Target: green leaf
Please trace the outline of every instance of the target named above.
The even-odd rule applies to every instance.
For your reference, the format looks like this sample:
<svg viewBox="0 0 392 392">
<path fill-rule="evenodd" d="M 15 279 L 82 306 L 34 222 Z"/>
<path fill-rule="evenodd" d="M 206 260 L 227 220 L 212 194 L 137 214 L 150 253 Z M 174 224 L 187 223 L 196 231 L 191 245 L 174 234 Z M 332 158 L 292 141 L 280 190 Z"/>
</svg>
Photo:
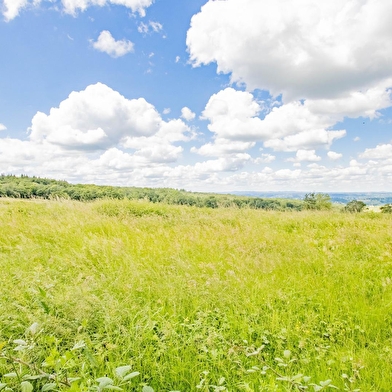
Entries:
<svg viewBox="0 0 392 392">
<path fill-rule="evenodd" d="M 123 381 L 127 381 L 141 374 L 139 373 L 141 372 L 133 372 L 127 375 L 123 378 Z"/>
<path fill-rule="evenodd" d="M 8 385 L 4 383 L 0 383 L 0 390 L 1 390 L 7 386 Z"/>
<path fill-rule="evenodd" d="M 122 391 L 123 389 L 117 386 L 112 385 L 108 385 L 106 386 L 101 389 L 106 389 L 113 390 Z"/>
<path fill-rule="evenodd" d="M 10 378 L 14 378 L 18 377 L 17 373 L 16 372 L 13 372 L 5 374 L 4 373 L 3 377 Z"/>
<path fill-rule="evenodd" d="M 50 376 L 45 374 L 39 375 L 33 375 L 27 374 L 23 376 L 23 380 L 35 380 L 44 378 L 48 378 Z"/>
<path fill-rule="evenodd" d="M 99 387 L 101 388 L 105 387 L 109 385 L 112 385 L 114 382 L 111 378 L 107 377 L 102 377 L 95 380 L 99 383 Z"/>
<path fill-rule="evenodd" d="M 57 386 L 57 384 L 55 383 L 50 383 L 43 385 L 43 386 L 41 390 L 42 392 L 55 390 Z"/>
<path fill-rule="evenodd" d="M 131 367 L 130 365 L 124 365 L 126 366 L 121 366 L 116 368 L 115 370 L 115 374 L 120 378 L 122 378 L 130 371 Z"/>
<path fill-rule="evenodd" d="M 81 377 L 72 377 L 74 378 L 69 378 L 66 380 L 70 383 L 76 382 L 77 381 L 81 379 Z"/>
<path fill-rule="evenodd" d="M 85 342 L 82 340 L 78 342 L 73 346 L 74 347 L 70 350 L 72 351 L 83 348 L 86 346 Z"/>
<path fill-rule="evenodd" d="M 144 386 L 142 390 L 142 392 L 154 392 L 154 389 L 152 387 L 148 386 Z"/>
<path fill-rule="evenodd" d="M 21 392 L 32 392 L 33 390 L 33 385 L 28 381 L 23 381 L 21 384 Z"/>
<path fill-rule="evenodd" d="M 19 345 L 23 346 L 27 346 L 27 342 L 21 339 L 17 339 L 13 340 L 13 343 Z"/>
<path fill-rule="evenodd" d="M 291 351 L 289 350 L 285 350 L 283 354 L 285 358 L 290 358 L 291 356 Z"/>
</svg>

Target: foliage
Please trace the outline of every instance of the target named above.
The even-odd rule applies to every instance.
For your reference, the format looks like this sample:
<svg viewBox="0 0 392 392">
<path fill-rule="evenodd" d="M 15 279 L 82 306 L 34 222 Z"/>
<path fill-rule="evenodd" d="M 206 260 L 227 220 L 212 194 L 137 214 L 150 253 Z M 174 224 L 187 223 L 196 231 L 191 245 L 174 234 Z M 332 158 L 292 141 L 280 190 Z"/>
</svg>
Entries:
<svg viewBox="0 0 392 392">
<path fill-rule="evenodd" d="M 388 214 L 378 214 L 376 219 L 368 214 L 341 214 L 337 212 L 270 212 L 237 208 L 213 209 L 156 204 L 144 201 L 108 200 L 85 203 L 63 200 L 58 201 L 3 199 L 0 203 L 0 356 L 0 389 L 24 390 L 89 391 L 95 390 L 160 391 L 319 391 L 323 390 L 358 391 L 389 390 L 392 371 L 392 347 L 390 338 L 392 291 L 391 239 L 392 217 Z"/>
<path fill-rule="evenodd" d="M 366 206 L 366 205 L 363 201 L 353 200 L 346 204 L 346 205 L 344 208 L 345 213 L 346 212 L 353 213 L 358 213 L 363 211 Z"/>
<path fill-rule="evenodd" d="M 304 209 L 309 210 L 329 210 L 332 208 L 332 204 L 331 199 L 329 195 L 324 193 L 318 193 L 312 192 L 306 194 L 303 201 L 304 203 Z"/>
<path fill-rule="evenodd" d="M 392 213 L 392 204 L 387 204 L 381 207 L 380 208 L 381 212 L 384 213 Z"/>
<path fill-rule="evenodd" d="M 66 199 L 82 201 L 91 201 L 99 199 L 112 199 L 145 200 L 155 203 L 163 203 L 171 205 L 179 205 L 212 208 L 232 207 L 271 210 L 302 210 L 302 203 L 296 200 L 268 199 L 227 195 L 195 193 L 179 190 L 167 188 L 146 188 L 126 187 L 100 186 L 89 184 L 71 184 L 65 181 L 60 181 L 35 177 L 29 177 L 25 175 L 19 177 L 12 175 L 0 175 L 0 197 L 4 197 L 28 199 L 36 198 L 51 199 Z"/>
</svg>

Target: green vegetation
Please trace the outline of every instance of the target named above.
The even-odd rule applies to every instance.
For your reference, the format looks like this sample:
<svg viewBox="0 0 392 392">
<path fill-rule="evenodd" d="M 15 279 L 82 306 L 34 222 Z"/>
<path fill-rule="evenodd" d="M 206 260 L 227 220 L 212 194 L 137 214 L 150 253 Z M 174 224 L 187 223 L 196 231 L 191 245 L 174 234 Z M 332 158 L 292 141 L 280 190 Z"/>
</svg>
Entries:
<svg viewBox="0 0 392 392">
<path fill-rule="evenodd" d="M 387 204 L 383 206 L 380 209 L 382 213 L 392 213 L 392 204 Z"/>
<path fill-rule="evenodd" d="M 304 206 L 303 204 L 304 209 L 311 210 L 329 210 L 332 208 L 332 204 L 330 196 L 328 194 L 320 193 L 316 193 L 312 192 L 305 195 L 304 200 Z"/>
<path fill-rule="evenodd" d="M 334 211 L 283 212 L 233 208 L 220 209 L 185 207 L 130 200 L 103 200 L 92 202 L 0 199 L 0 391 L 92 391 L 115 390 L 136 391 L 260 391 L 331 390 L 373 392 L 390 391 L 392 368 L 392 216 L 388 214 L 344 214 Z"/>
<path fill-rule="evenodd" d="M 7 197 L 27 199 L 35 198 L 52 199 L 66 199 L 82 201 L 90 201 L 107 198 L 114 199 L 145 200 L 154 203 L 163 203 L 173 205 L 181 205 L 212 208 L 225 207 L 232 207 L 271 210 L 302 210 L 302 201 L 296 200 L 244 197 L 229 195 L 209 194 L 195 193 L 167 188 L 146 188 L 103 186 L 80 184 L 74 185 L 63 181 L 34 177 L 30 177 L 23 175 L 19 177 L 11 175 L 0 175 L 0 197 Z"/>
<path fill-rule="evenodd" d="M 366 206 L 366 205 L 363 201 L 353 200 L 346 204 L 346 205 L 343 210 L 345 212 L 354 213 L 358 213 L 363 211 Z"/>
</svg>

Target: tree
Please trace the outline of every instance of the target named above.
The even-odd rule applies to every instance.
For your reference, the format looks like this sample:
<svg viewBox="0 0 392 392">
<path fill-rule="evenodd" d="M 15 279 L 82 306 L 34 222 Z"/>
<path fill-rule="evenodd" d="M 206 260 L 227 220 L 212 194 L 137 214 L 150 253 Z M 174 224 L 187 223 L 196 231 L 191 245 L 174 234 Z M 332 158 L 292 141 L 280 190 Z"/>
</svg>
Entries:
<svg viewBox="0 0 392 392">
<path fill-rule="evenodd" d="M 304 201 L 304 209 L 313 210 L 328 210 L 332 208 L 332 204 L 331 200 L 330 195 L 322 193 L 318 193 L 312 192 L 306 194 L 303 201 Z"/>
<path fill-rule="evenodd" d="M 384 213 L 392 213 L 392 204 L 387 204 L 381 207 L 380 208 L 381 212 Z"/>
<path fill-rule="evenodd" d="M 358 213 L 362 211 L 366 206 L 366 205 L 363 201 L 353 200 L 346 204 L 346 205 L 343 210 L 346 212 L 354 213 Z"/>
</svg>

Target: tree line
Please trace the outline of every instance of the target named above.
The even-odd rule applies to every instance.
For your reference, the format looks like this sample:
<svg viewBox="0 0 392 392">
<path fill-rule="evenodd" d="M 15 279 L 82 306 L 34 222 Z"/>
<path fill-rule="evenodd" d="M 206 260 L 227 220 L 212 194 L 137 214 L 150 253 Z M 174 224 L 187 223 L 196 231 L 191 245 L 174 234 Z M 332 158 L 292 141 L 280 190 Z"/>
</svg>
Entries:
<svg viewBox="0 0 392 392">
<path fill-rule="evenodd" d="M 169 188 L 152 188 L 130 187 L 102 186 L 91 184 L 72 184 L 64 181 L 25 175 L 19 176 L 0 174 L 0 197 L 4 197 L 28 199 L 38 198 L 45 199 L 66 199 L 82 201 L 91 201 L 99 199 L 115 199 L 146 200 L 153 203 L 164 203 L 174 205 L 180 205 L 213 208 L 232 207 L 284 211 L 290 210 L 294 211 L 309 210 L 329 210 L 334 207 L 329 194 L 312 192 L 306 194 L 302 200 L 290 199 L 265 198 L 216 194 L 207 194 Z M 353 213 L 362 212 L 367 205 L 362 201 L 352 200 L 343 207 L 341 211 Z M 392 205 L 388 204 L 380 208 L 382 213 L 392 213 Z"/>
<path fill-rule="evenodd" d="M 153 203 L 164 203 L 174 205 L 180 205 L 213 208 L 226 207 L 250 208 L 254 209 L 273 210 L 300 210 L 304 207 L 302 201 L 296 200 L 275 199 L 228 195 L 210 194 L 191 192 L 169 188 L 150 188 L 128 187 L 102 186 L 91 184 L 72 184 L 65 181 L 36 177 L 9 175 L 0 175 L 0 197 L 6 197 L 28 199 L 36 198 L 47 199 L 66 199 L 82 201 L 91 201 L 99 199 L 115 199 L 146 200 Z"/>
</svg>

